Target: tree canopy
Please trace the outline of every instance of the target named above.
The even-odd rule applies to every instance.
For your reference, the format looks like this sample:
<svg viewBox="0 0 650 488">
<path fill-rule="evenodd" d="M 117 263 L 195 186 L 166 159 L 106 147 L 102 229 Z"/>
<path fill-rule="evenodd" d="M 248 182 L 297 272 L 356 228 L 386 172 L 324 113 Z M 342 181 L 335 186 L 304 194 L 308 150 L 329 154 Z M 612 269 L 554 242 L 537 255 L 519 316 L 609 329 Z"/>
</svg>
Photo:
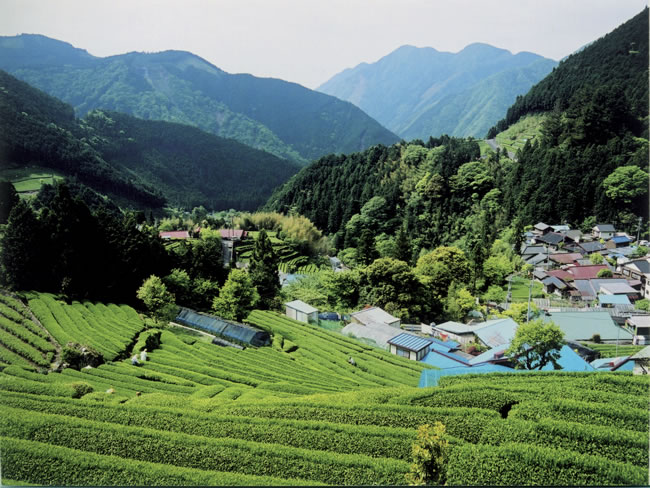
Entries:
<svg viewBox="0 0 650 488">
<path fill-rule="evenodd" d="M 507 353 L 516 364 L 517 369 L 540 370 L 549 363 L 553 365 L 554 369 L 561 369 L 557 361 L 560 356 L 560 350 L 565 345 L 564 334 L 560 328 L 553 322 L 544 322 L 542 318 L 528 322 L 520 324 L 517 329 L 515 336 L 508 349 Z"/>
</svg>

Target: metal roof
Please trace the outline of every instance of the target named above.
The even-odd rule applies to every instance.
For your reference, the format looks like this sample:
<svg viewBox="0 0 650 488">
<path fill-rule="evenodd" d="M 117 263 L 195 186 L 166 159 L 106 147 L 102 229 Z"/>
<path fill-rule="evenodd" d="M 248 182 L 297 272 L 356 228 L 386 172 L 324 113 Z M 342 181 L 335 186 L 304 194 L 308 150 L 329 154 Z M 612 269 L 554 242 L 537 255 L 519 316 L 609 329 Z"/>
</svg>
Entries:
<svg viewBox="0 0 650 488">
<path fill-rule="evenodd" d="M 384 310 L 378 307 L 372 307 L 351 314 L 351 316 L 360 322 L 365 324 L 372 323 L 377 323 L 390 324 L 401 320 L 397 318 L 384 311 Z"/>
<path fill-rule="evenodd" d="M 585 251 L 590 253 L 603 250 L 606 249 L 604 245 L 597 241 L 594 241 L 590 242 L 582 242 L 577 245 Z"/>
<path fill-rule="evenodd" d="M 604 269 L 609 269 L 607 265 L 589 265 L 585 266 L 574 266 L 567 269 L 567 271 L 571 273 L 575 279 L 590 279 L 597 278 L 598 272 Z"/>
<path fill-rule="evenodd" d="M 650 346 L 648 346 L 629 357 L 632 359 L 646 359 L 650 358 Z"/>
<path fill-rule="evenodd" d="M 295 300 L 284 304 L 288 307 L 298 311 L 307 314 L 311 314 L 319 311 L 317 309 L 304 302 L 300 300 Z"/>
<path fill-rule="evenodd" d="M 640 260 L 636 260 L 625 264 L 624 267 L 633 268 L 637 269 L 640 273 L 646 274 L 650 273 L 650 259 L 642 259 Z"/>
<path fill-rule="evenodd" d="M 600 232 L 615 232 L 615 227 L 611 224 L 597 224 L 593 229 Z"/>
<path fill-rule="evenodd" d="M 650 315 L 636 315 L 628 318 L 627 321 L 629 324 L 638 327 L 650 327 Z"/>
<path fill-rule="evenodd" d="M 547 286 L 550 284 L 561 290 L 562 290 L 568 287 L 567 286 L 563 281 L 558 278 L 554 276 L 548 276 L 548 277 L 542 280 L 542 283 Z"/>
<path fill-rule="evenodd" d="M 636 294 L 639 292 L 633 288 L 627 283 L 604 283 L 606 284 L 601 284 L 599 290 L 611 295 L 618 294 Z"/>
<path fill-rule="evenodd" d="M 625 295 L 611 295 L 599 294 L 598 297 L 599 304 L 630 305 L 629 298 Z"/>
<path fill-rule="evenodd" d="M 489 347 L 493 348 L 505 344 L 510 343 L 513 339 L 518 326 L 516 322 L 510 318 L 491 321 L 479 329 L 475 331 L 475 335 L 485 344 Z"/>
<path fill-rule="evenodd" d="M 462 334 L 473 333 L 476 329 L 476 327 L 452 321 L 448 321 L 438 325 L 434 326 L 434 329 L 443 332 L 447 332 L 457 334 Z"/>
<path fill-rule="evenodd" d="M 565 340 L 579 341 L 582 340 L 590 340 L 594 334 L 599 334 L 602 340 L 632 340 L 633 335 L 628 331 L 616 325 L 608 312 L 604 311 L 587 311 L 583 312 L 577 311 L 575 312 L 553 312 L 543 317 L 544 322 L 553 321 L 565 333 Z"/>
<path fill-rule="evenodd" d="M 402 333 L 388 340 L 388 343 L 407 350 L 417 352 L 421 351 L 423 349 L 428 348 L 431 344 L 431 339 L 425 338 L 406 333 Z"/>
<path fill-rule="evenodd" d="M 456 342 L 451 340 L 443 341 L 439 339 L 435 338 L 430 338 L 432 345 L 436 345 L 440 346 L 445 349 L 448 350 L 456 349 L 460 347 L 460 344 Z"/>
<path fill-rule="evenodd" d="M 626 236 L 615 236 L 610 239 L 610 240 L 615 243 L 617 244 L 622 243 L 626 243 L 633 242 L 633 239 L 630 238 Z"/>
</svg>

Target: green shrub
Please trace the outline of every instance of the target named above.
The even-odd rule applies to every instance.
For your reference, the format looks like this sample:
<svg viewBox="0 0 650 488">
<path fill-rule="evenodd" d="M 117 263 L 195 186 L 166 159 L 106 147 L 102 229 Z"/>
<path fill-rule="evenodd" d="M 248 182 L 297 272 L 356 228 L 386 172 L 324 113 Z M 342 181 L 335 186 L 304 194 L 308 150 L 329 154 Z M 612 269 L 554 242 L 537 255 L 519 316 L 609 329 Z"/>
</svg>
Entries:
<svg viewBox="0 0 650 488">
<path fill-rule="evenodd" d="M 74 390 L 73 398 L 80 398 L 87 394 L 92 393 L 94 390 L 93 386 L 85 382 L 74 382 L 70 383 L 70 387 Z"/>
<path fill-rule="evenodd" d="M 566 485 L 644 485 L 647 481 L 647 468 L 638 467 L 576 452 L 555 448 L 540 447 L 529 444 L 508 443 L 501 446 L 491 446 L 467 444 L 454 447 L 447 470 L 447 481 L 449 485 L 545 485 L 549 486 Z"/>
<path fill-rule="evenodd" d="M 184 486 L 224 486 L 245 485 L 252 486 L 318 484 L 312 480 L 283 479 L 266 476 L 256 476 L 179 467 L 156 463 L 130 460 L 111 455 L 102 455 L 20 439 L 1 438 L 3 461 L 3 481 L 10 479 L 24 481 L 31 485 L 86 486 L 112 486 L 116 485 L 129 486 L 179 485 Z"/>
</svg>

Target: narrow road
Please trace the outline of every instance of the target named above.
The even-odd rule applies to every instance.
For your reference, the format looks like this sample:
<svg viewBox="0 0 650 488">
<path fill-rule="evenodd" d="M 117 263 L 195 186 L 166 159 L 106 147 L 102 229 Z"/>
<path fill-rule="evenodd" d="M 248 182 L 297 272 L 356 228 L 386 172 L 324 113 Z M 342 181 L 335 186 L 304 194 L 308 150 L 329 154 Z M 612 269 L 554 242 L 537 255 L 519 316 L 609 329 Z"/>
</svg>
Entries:
<svg viewBox="0 0 650 488">
<path fill-rule="evenodd" d="M 486 139 L 487 144 L 495 151 L 500 147 L 503 152 L 503 148 L 497 144 L 497 143 L 495 139 Z M 517 159 L 515 153 L 511 152 L 512 151 L 507 151 L 507 153 L 508 157 L 514 161 L 518 160 Z"/>
</svg>

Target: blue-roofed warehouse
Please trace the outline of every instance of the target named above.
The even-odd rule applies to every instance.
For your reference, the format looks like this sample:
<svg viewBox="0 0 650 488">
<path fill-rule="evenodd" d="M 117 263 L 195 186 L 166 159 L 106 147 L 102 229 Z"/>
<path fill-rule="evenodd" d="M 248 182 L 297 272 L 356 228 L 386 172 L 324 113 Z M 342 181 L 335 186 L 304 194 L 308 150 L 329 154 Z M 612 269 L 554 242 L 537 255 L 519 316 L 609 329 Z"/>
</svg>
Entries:
<svg viewBox="0 0 650 488">
<path fill-rule="evenodd" d="M 431 344 L 431 339 L 425 338 L 406 333 L 401 333 L 387 341 L 390 347 L 390 353 L 408 358 L 412 360 L 421 360 L 429 351 Z"/>
<path fill-rule="evenodd" d="M 190 309 L 185 308 L 181 308 L 175 320 L 178 323 L 199 329 L 219 336 L 227 340 L 259 347 L 269 345 L 271 341 L 269 333 L 265 331 L 246 325 L 227 321 L 219 317 L 196 312 Z"/>
</svg>

